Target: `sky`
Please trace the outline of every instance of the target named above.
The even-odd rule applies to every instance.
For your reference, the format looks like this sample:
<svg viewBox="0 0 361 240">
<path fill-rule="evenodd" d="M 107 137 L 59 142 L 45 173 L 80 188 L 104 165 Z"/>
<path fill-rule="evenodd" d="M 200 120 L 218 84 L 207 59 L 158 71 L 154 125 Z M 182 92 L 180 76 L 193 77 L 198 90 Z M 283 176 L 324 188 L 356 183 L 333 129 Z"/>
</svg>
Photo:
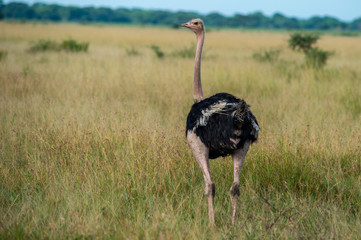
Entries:
<svg viewBox="0 0 361 240">
<path fill-rule="evenodd" d="M 266 15 L 270 16 L 278 12 L 290 17 L 295 17 L 303 19 L 313 16 L 332 16 L 344 21 L 351 21 L 357 18 L 361 17 L 361 0 L 251 0 L 224 0 L 220 1 L 194 0 L 179 0 L 175 1 L 167 0 L 130 0 L 126 1 L 122 0 L 91 0 L 87 1 L 81 0 L 14 0 L 18 2 L 25 2 L 31 4 L 36 2 L 51 3 L 55 3 L 60 5 L 91 6 L 102 6 L 114 8 L 122 7 L 129 8 L 156 9 L 176 11 L 181 10 L 199 12 L 197 13 L 205 14 L 213 12 L 217 12 L 223 15 L 230 16 L 236 13 L 245 14 L 260 11 Z M 5 0 L 4 3 L 15 2 L 12 0 Z"/>
</svg>

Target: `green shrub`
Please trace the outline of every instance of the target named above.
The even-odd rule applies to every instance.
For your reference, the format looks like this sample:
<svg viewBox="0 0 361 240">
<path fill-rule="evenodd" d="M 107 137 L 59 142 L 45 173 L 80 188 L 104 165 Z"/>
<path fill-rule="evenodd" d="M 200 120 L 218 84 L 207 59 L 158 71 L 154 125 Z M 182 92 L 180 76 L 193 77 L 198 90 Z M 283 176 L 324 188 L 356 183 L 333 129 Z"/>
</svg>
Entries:
<svg viewBox="0 0 361 240">
<path fill-rule="evenodd" d="M 63 50 L 73 52 L 78 52 L 82 51 L 86 52 L 88 51 L 89 43 L 82 43 L 78 42 L 75 40 L 71 39 L 63 40 L 61 44 L 57 42 L 52 40 L 47 40 L 41 39 L 37 41 L 32 43 L 29 50 L 30 52 L 34 52 L 55 51 L 59 51 Z"/>
<path fill-rule="evenodd" d="M 126 48 L 126 52 L 128 56 L 135 56 L 140 55 L 140 52 L 138 50 L 133 47 L 131 48 Z"/>
<path fill-rule="evenodd" d="M 256 52 L 251 56 L 256 60 L 262 62 L 273 62 L 279 59 L 280 50 L 276 49 L 271 49 L 269 50 L 261 50 Z"/>
<path fill-rule="evenodd" d="M 158 58 L 162 58 L 164 57 L 164 53 L 160 48 L 160 47 L 156 45 L 152 45 L 150 48 L 152 49 Z"/>
<path fill-rule="evenodd" d="M 342 31 L 337 34 L 337 35 L 349 37 L 356 37 L 360 36 L 360 32 L 356 31 Z"/>
<path fill-rule="evenodd" d="M 195 48 L 196 50 L 195 44 L 192 44 L 188 47 L 184 47 L 183 49 L 175 51 L 172 54 L 172 56 L 176 57 L 187 58 L 195 58 Z"/>
<path fill-rule="evenodd" d="M 306 65 L 312 67 L 316 68 L 320 68 L 324 66 L 326 64 L 328 57 L 332 55 L 332 53 L 328 51 L 323 50 L 313 46 L 317 41 L 319 38 L 319 36 L 315 34 L 309 33 L 295 33 L 290 35 L 290 39 L 288 41 L 289 45 L 292 50 L 300 51 L 304 53 L 306 57 Z"/>
<path fill-rule="evenodd" d="M 290 48 L 293 50 L 301 51 L 305 53 L 306 54 L 312 49 L 312 45 L 316 43 L 319 38 L 319 36 L 315 34 L 311 33 L 295 33 L 290 35 L 290 39 L 288 41 Z"/>
<path fill-rule="evenodd" d="M 306 64 L 309 66 L 317 68 L 323 67 L 326 63 L 329 56 L 333 54 L 332 53 L 328 51 L 325 51 L 321 49 L 317 48 L 312 48 L 306 55 Z"/>
<path fill-rule="evenodd" d="M 88 51 L 89 43 L 85 42 L 78 42 L 75 40 L 71 39 L 67 39 L 62 42 L 60 46 L 61 46 L 61 49 L 72 52 L 79 52 L 83 51 L 86 52 Z"/>
<path fill-rule="evenodd" d="M 6 51 L 0 50 L 0 61 L 4 60 L 6 58 L 8 54 L 8 52 Z"/>
<path fill-rule="evenodd" d="M 172 29 L 179 29 L 180 27 L 181 26 L 177 23 L 173 24 L 170 26 Z"/>
<path fill-rule="evenodd" d="M 39 41 L 33 42 L 29 50 L 31 52 L 35 52 L 52 51 L 58 51 L 60 50 L 60 46 L 59 45 L 56 41 L 40 39 Z"/>
</svg>

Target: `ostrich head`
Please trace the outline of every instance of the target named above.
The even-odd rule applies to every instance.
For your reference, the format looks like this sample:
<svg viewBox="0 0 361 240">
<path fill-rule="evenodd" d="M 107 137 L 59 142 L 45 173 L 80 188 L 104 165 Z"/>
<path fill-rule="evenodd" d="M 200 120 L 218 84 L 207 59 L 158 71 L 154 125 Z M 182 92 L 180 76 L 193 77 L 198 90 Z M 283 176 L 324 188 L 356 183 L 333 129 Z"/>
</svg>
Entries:
<svg viewBox="0 0 361 240">
<path fill-rule="evenodd" d="M 204 30 L 204 25 L 202 20 L 198 18 L 194 19 L 193 19 L 186 23 L 180 25 L 183 27 L 186 27 L 190 29 L 197 35 L 203 32 Z"/>
</svg>

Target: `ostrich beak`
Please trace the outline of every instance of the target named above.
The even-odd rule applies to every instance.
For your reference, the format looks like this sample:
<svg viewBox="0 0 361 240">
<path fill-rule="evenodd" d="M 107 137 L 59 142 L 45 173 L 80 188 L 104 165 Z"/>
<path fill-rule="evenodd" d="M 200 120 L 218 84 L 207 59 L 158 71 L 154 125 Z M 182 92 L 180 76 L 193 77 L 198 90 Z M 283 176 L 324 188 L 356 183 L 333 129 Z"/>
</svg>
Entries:
<svg viewBox="0 0 361 240">
<path fill-rule="evenodd" d="M 181 27 L 185 27 L 189 28 L 189 23 L 188 22 L 180 25 Z"/>
</svg>

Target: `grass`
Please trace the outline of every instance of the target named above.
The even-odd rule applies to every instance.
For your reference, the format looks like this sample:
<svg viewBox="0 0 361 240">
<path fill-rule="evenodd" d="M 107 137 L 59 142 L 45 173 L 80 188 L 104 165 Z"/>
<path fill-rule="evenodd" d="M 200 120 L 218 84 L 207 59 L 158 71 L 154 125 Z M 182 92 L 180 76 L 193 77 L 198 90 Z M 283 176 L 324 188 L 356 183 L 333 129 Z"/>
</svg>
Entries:
<svg viewBox="0 0 361 240">
<path fill-rule="evenodd" d="M 151 48 L 157 57 L 158 58 L 163 58 L 165 54 L 164 53 L 159 46 L 155 45 L 151 45 L 153 46 L 150 46 L 150 50 Z"/>
<path fill-rule="evenodd" d="M 56 41 L 52 40 L 39 39 L 31 44 L 29 51 L 34 53 L 38 52 L 51 51 L 58 51 L 62 50 L 70 52 L 86 52 L 88 51 L 89 43 L 85 42 L 83 43 L 75 41 L 77 40 L 69 39 L 63 40 L 60 44 Z"/>
<path fill-rule="evenodd" d="M 57 51 L 61 50 L 60 46 L 59 45 L 56 41 L 41 39 L 39 41 L 33 42 L 29 49 L 30 52 L 34 52 L 49 51 Z"/>
<path fill-rule="evenodd" d="M 0 62 L 6 59 L 6 58 L 8 54 L 8 52 L 4 50 L 0 50 Z"/>
<path fill-rule="evenodd" d="M 141 54 L 136 48 L 132 47 L 131 48 L 127 48 L 125 49 L 128 56 L 137 56 Z"/>
<path fill-rule="evenodd" d="M 192 91 L 193 59 L 167 56 L 160 60 L 148 46 L 159 46 L 165 53 L 187 48 L 194 37 L 190 31 L 166 29 L 107 26 L 103 27 L 59 24 L 36 25 L 0 23 L 0 49 L 6 49 L 8 56 L 0 65 L 0 232 L 0 238 L 109 238 L 132 239 L 296 239 L 357 239 L 361 234 L 361 154 L 359 145 L 361 138 L 361 99 L 357 87 L 361 78 L 361 49 L 359 37 L 325 36 L 317 43 L 322 49 L 335 50 L 335 54 L 323 69 L 303 68 L 303 57 L 287 48 L 288 33 L 223 31 L 213 31 L 207 34 L 205 49 L 218 58 L 204 58 L 202 73 L 204 92 L 208 96 L 221 91 L 229 92 L 246 99 L 261 125 L 260 139 L 249 151 L 241 175 L 241 193 L 238 216 L 235 226 L 230 226 L 231 205 L 228 192 L 232 182 L 232 163 L 229 157 L 210 161 L 211 169 L 216 186 L 215 212 L 216 228 L 209 227 L 202 174 L 187 145 L 184 131 L 186 117 L 192 103 Z M 27 52 L 28 42 L 43 39 L 61 41 L 64 35 L 92 45 L 87 54 L 70 54 L 66 51 L 31 54 Z M 251 56 L 258 49 L 282 49 L 282 59 L 273 64 L 261 64 Z M 132 57 L 124 49 L 127 45 L 142 53 L 140 57 Z"/>
<path fill-rule="evenodd" d="M 260 50 L 254 53 L 253 53 L 252 57 L 256 60 L 262 62 L 274 62 L 278 60 L 280 54 L 280 50 L 276 49 L 272 49 L 268 50 Z"/>
<path fill-rule="evenodd" d="M 68 40 L 63 40 L 61 44 L 60 45 L 61 49 L 66 50 L 64 51 L 77 52 L 86 52 L 88 51 L 89 43 L 85 42 L 84 43 L 80 43 L 73 39 L 66 39 Z"/>
<path fill-rule="evenodd" d="M 172 56 L 176 57 L 187 58 L 195 58 L 195 54 L 196 44 L 194 43 L 187 47 L 183 47 L 182 49 L 172 52 Z M 204 55 L 203 53 L 202 55 Z"/>
</svg>

